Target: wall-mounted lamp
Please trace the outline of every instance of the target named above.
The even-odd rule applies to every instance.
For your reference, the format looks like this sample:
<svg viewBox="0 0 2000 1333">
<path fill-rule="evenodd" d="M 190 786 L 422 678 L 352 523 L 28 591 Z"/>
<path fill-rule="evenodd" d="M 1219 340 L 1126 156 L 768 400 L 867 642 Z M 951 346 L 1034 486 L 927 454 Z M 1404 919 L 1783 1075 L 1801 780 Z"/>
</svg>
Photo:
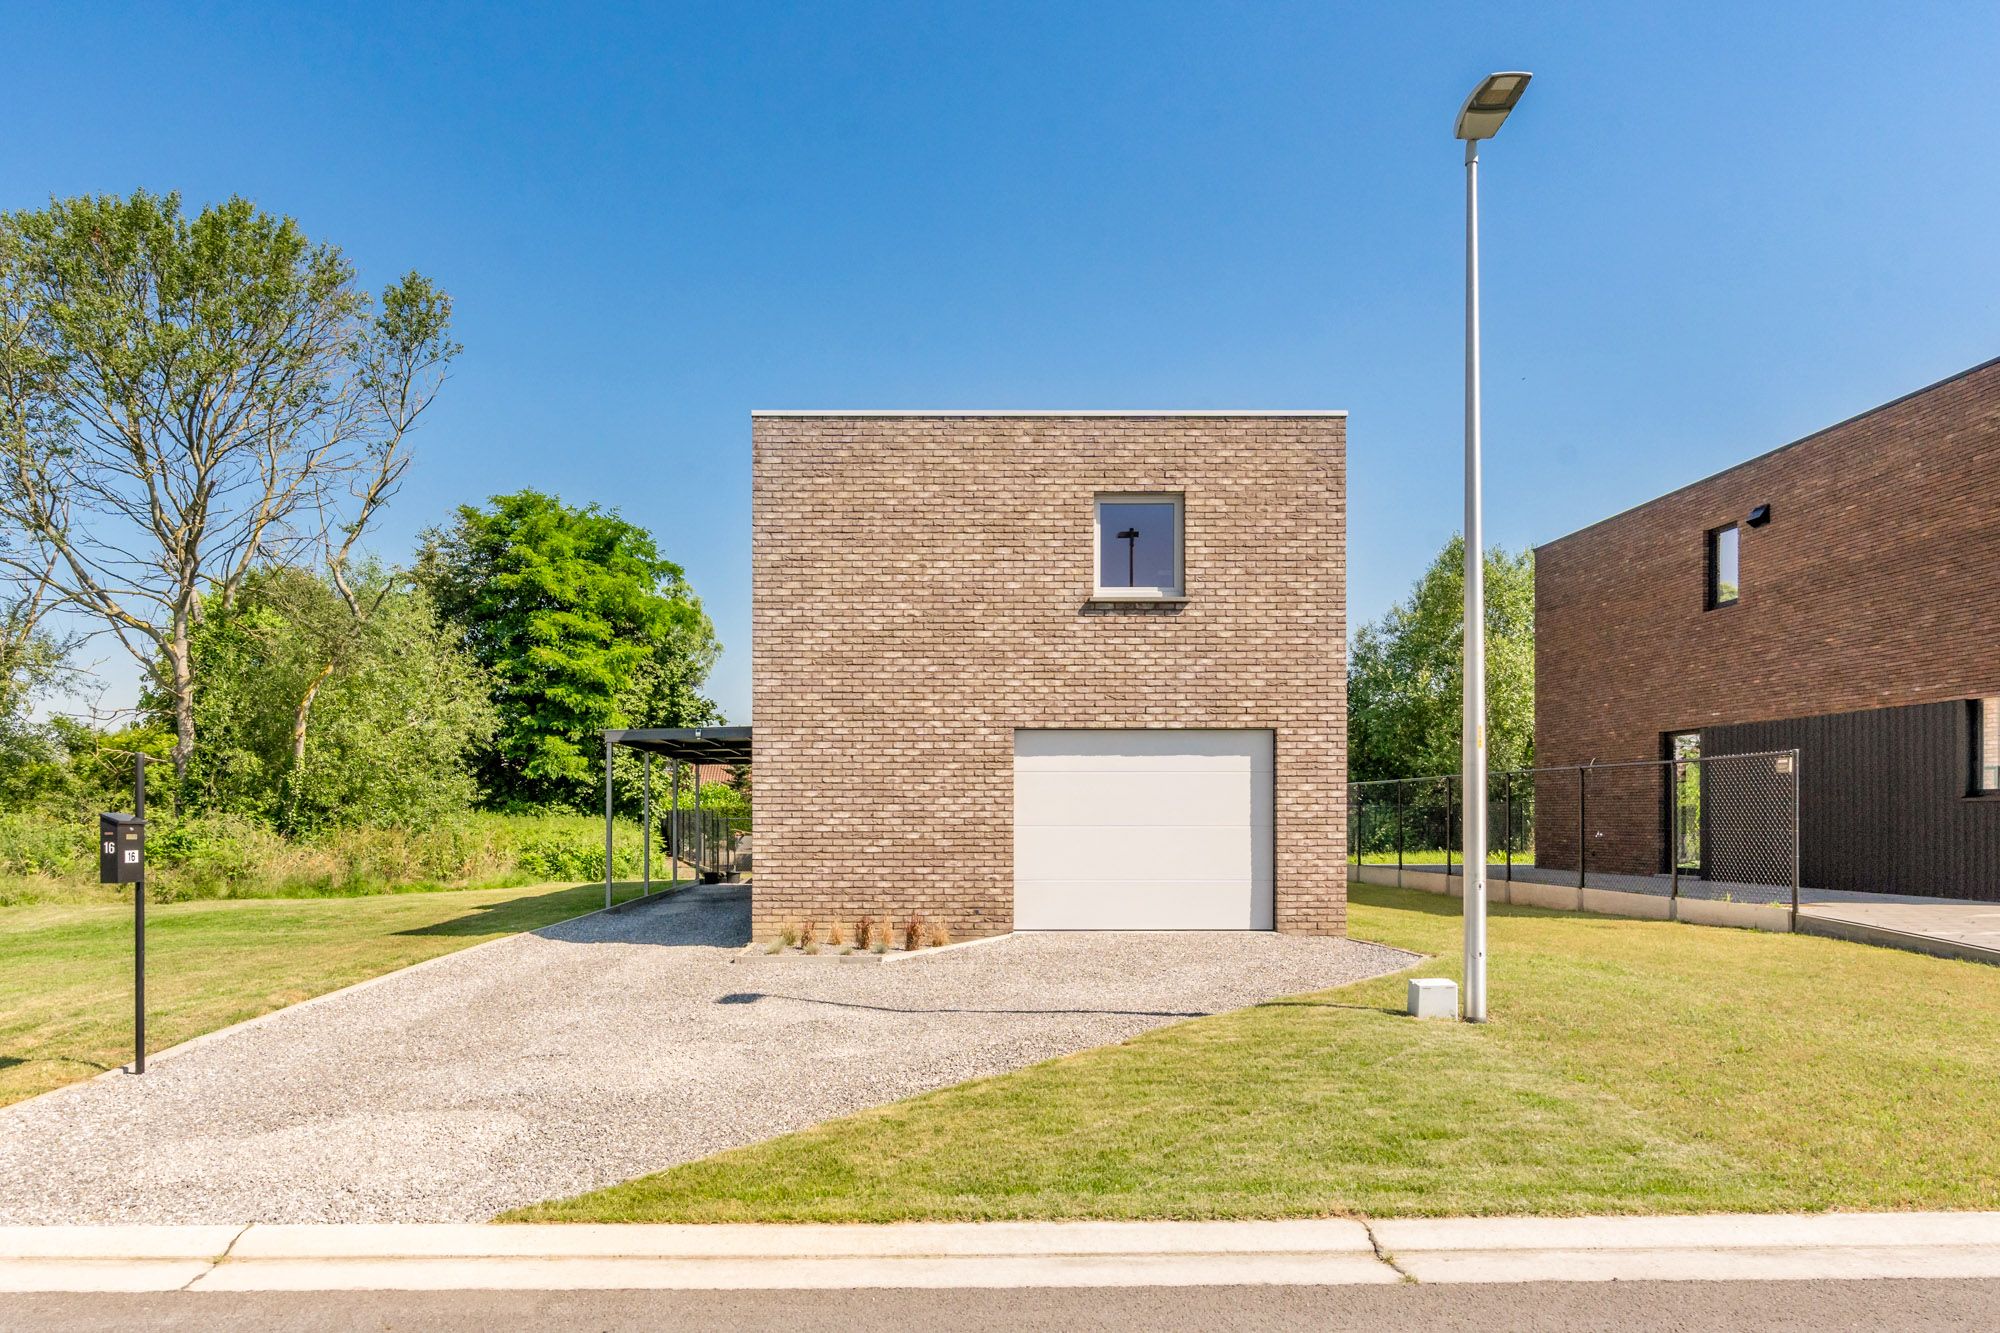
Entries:
<svg viewBox="0 0 2000 1333">
<path fill-rule="evenodd" d="M 1754 528 L 1766 526 L 1771 520 L 1771 506 L 1767 504 L 1761 504 L 1754 507 L 1749 513 L 1747 520 L 1747 526 Z"/>
</svg>

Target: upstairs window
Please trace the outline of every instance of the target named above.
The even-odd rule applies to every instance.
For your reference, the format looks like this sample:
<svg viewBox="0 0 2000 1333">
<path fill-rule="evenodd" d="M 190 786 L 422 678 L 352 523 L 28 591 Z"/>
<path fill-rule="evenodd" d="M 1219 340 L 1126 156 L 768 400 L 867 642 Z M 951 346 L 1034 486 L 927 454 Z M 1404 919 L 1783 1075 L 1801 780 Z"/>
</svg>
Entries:
<svg viewBox="0 0 2000 1333">
<path fill-rule="evenodd" d="M 1181 521 L 1181 496 L 1168 494 L 1101 495 L 1096 501 L 1096 596 L 1103 598 L 1179 598 L 1182 594 Z"/>
<path fill-rule="evenodd" d="M 1739 566 L 1739 531 L 1737 525 L 1732 524 L 1709 531 L 1708 536 L 1707 569 L 1707 608 L 1713 609 L 1735 603 L 1740 596 Z"/>
<path fill-rule="evenodd" d="M 1990 697 L 1972 701 L 1973 789 L 1976 794 L 2000 794 L 2000 697 Z"/>
</svg>

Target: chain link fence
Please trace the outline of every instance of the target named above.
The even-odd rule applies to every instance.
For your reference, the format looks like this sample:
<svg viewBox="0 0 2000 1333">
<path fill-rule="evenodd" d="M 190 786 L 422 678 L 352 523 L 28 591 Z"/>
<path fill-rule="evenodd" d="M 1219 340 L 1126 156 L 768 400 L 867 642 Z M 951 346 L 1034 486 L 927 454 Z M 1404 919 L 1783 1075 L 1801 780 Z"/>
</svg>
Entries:
<svg viewBox="0 0 2000 1333">
<path fill-rule="evenodd" d="M 1503 771 L 1490 774 L 1488 790 L 1488 878 L 1757 903 L 1788 903 L 1796 914 L 1799 887 L 1799 752 L 1771 752 Z M 1396 866 L 1405 874 L 1459 874 L 1462 861 L 1460 780 L 1457 774 L 1350 784 L 1349 861 Z"/>
</svg>

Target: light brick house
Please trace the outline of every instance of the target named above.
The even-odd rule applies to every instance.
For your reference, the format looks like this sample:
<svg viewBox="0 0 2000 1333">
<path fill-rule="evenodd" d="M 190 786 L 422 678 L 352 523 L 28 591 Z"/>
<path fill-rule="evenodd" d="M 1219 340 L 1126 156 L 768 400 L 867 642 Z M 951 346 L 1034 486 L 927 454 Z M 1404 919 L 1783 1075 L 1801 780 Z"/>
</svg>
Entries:
<svg viewBox="0 0 2000 1333">
<path fill-rule="evenodd" d="M 1232 928 L 1340 935 L 1345 929 L 1345 417 L 1337 413 L 767 413 L 753 414 L 753 685 L 757 796 L 753 929 L 760 939 L 788 922 L 920 911 L 961 937 L 1032 928 Z"/>
<path fill-rule="evenodd" d="M 1663 759 L 1678 745 L 1709 756 L 1799 749 L 1800 873 L 1807 886 L 2000 899 L 2000 586 L 1992 556 L 2000 547 L 2000 361 L 1988 362 L 1536 549 L 1536 758 L 1542 766 Z M 1651 874 L 1667 869 L 1666 783 L 1657 768 L 1593 775 L 1586 803 L 1591 871 Z M 1580 817 L 1574 775 L 1546 775 L 1537 781 L 1536 862 L 1549 868 L 1576 868 Z"/>
</svg>

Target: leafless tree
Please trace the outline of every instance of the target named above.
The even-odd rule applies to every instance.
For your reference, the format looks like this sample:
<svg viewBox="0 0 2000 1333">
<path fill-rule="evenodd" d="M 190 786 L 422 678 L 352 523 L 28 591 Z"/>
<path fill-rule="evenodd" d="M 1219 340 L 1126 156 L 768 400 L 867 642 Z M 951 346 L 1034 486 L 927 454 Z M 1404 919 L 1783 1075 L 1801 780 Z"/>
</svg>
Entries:
<svg viewBox="0 0 2000 1333">
<path fill-rule="evenodd" d="M 295 223 L 237 198 L 184 216 L 177 196 L 75 198 L 0 219 L 0 522 L 15 538 L 0 546 L 0 570 L 21 582 L 41 576 L 51 597 L 92 614 L 141 665 L 174 712 L 176 773 L 183 778 L 196 744 L 191 636 L 211 599 L 226 607 L 257 566 L 323 560 L 358 618 L 364 611 L 344 577 L 361 536 L 405 478 L 411 430 L 433 401 L 458 347 L 450 339 L 450 299 L 414 272 L 371 301 L 338 249 L 306 240 Z"/>
</svg>

